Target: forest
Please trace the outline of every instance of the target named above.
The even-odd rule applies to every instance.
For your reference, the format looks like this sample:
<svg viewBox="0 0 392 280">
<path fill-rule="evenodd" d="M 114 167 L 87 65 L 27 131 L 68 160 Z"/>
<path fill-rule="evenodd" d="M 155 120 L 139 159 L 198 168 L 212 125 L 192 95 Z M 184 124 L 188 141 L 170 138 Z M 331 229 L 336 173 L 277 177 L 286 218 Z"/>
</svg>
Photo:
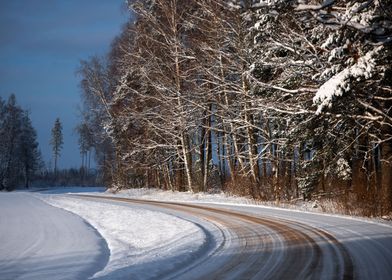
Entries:
<svg viewBox="0 0 392 280">
<path fill-rule="evenodd" d="M 75 133 L 79 134 L 79 146 L 82 159 L 82 164 L 80 168 L 58 168 L 58 162 L 61 156 L 61 152 L 63 145 L 63 138 L 62 125 L 59 118 L 55 120 L 54 125 L 51 131 L 51 139 L 47 142 L 52 147 L 54 164 L 53 168 L 50 160 L 48 164 L 44 162 L 37 138 L 37 132 L 32 123 L 29 110 L 24 110 L 17 102 L 16 94 L 11 94 L 6 101 L 0 97 L 0 191 L 11 191 L 18 189 L 34 187 L 73 186 L 93 186 L 102 185 L 101 180 L 98 172 L 89 167 L 90 161 L 85 160 L 91 149 L 87 150 L 85 139 L 87 139 L 83 131 L 79 126 L 75 128 Z"/>
<path fill-rule="evenodd" d="M 223 191 L 227 193 L 250 196 L 259 200 L 288 201 L 303 199 L 326 198 L 341 201 L 346 208 L 354 207 L 363 209 L 363 215 L 382 215 L 392 211 L 392 1 L 386 0 L 353 1 L 349 0 L 325 1 L 261 0 L 129 0 L 130 19 L 113 43 L 107 56 L 101 57 L 95 56 L 81 62 L 78 70 L 83 102 L 83 115 L 80 125 L 88 131 L 89 146 L 93 147 L 106 185 L 118 188 L 154 187 L 179 191 L 208 192 Z"/>
<path fill-rule="evenodd" d="M 38 148 L 37 135 L 36 131 L 33 127 L 30 119 L 29 112 L 22 109 L 17 103 L 15 95 L 12 93 L 6 102 L 0 96 L 0 190 L 12 190 L 18 186 L 22 185 L 28 188 L 36 173 L 42 167 L 43 163 L 41 158 L 41 154 Z"/>
</svg>

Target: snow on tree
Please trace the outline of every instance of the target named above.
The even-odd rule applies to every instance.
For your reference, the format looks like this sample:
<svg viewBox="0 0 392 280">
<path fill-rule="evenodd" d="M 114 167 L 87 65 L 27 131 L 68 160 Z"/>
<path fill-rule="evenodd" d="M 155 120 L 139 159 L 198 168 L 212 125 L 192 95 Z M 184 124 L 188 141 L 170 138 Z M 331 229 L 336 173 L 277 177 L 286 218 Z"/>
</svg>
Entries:
<svg viewBox="0 0 392 280">
<path fill-rule="evenodd" d="M 215 169 L 220 181 L 216 186 L 257 198 L 276 199 L 332 194 L 337 196 L 355 194 L 357 204 L 366 207 L 367 198 L 375 201 L 369 213 L 384 213 L 392 210 L 391 166 L 392 158 L 392 124 L 391 109 L 392 59 L 391 40 L 392 34 L 391 1 L 246 0 L 154 1 L 127 1 L 135 16 L 133 21 L 128 23 L 113 44 L 108 63 L 99 63 L 95 60 L 83 65 L 83 77 L 82 86 L 90 105 L 85 112 L 86 116 L 93 114 L 104 116 L 97 127 L 113 147 L 111 166 L 113 184 L 121 187 L 136 186 L 156 186 L 173 189 L 208 190 L 208 178 Z"/>
<path fill-rule="evenodd" d="M 332 107 L 333 99 L 337 97 L 341 96 L 345 93 L 350 91 L 352 87 L 351 83 L 356 83 L 362 80 L 371 79 L 377 69 L 373 57 L 379 52 L 383 50 L 382 46 L 370 51 L 364 56 L 359 58 L 357 63 L 350 67 L 346 68 L 331 78 L 320 87 L 314 97 L 313 102 L 318 106 L 317 109 L 316 114 L 320 114 L 325 107 L 330 108 Z"/>
</svg>

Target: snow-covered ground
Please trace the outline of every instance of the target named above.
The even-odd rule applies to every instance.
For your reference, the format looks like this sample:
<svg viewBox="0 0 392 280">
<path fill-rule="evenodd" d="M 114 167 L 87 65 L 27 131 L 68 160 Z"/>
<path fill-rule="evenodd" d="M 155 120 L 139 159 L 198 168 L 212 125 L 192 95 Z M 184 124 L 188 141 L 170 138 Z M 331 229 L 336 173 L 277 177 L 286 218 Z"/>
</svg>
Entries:
<svg viewBox="0 0 392 280">
<path fill-rule="evenodd" d="M 221 194 L 196 194 L 144 189 L 127 190 L 114 194 L 101 188 L 76 188 L 40 189 L 32 192 L 0 193 L 0 236 L 2 241 L 0 245 L 0 279 L 125 279 L 162 279 L 166 277 L 180 279 L 185 275 L 195 279 L 204 274 L 221 270 L 232 278 L 232 264 L 238 264 L 238 258 L 249 258 L 248 262 L 260 262 L 259 253 L 276 268 L 273 273 L 280 273 L 278 264 L 287 261 L 291 254 L 282 254 L 281 250 L 297 250 L 282 243 L 288 228 L 299 235 L 306 235 L 317 243 L 321 250 L 322 270 L 311 272 L 316 273 L 323 271 L 323 279 L 330 279 L 330 275 L 339 275 L 348 269 L 347 260 L 352 259 L 355 277 L 363 279 L 387 279 L 392 273 L 392 225 L 381 224 L 376 220 L 303 212 L 301 206 L 296 209 L 281 209 L 256 204 L 253 200 Z M 114 201 L 86 195 L 109 198 L 120 197 L 158 201 L 184 202 L 189 207 L 178 204 L 140 203 L 129 201 Z M 281 225 L 269 227 L 263 224 L 253 227 L 252 217 L 260 217 Z M 277 248 L 272 255 L 260 252 L 268 240 Z M 259 271 L 259 276 L 271 271 L 272 267 Z M 248 216 L 232 215 L 230 211 L 234 213 L 243 213 Z M 204 206 L 217 210 L 209 213 Z M 300 261 L 307 262 L 306 255 Z M 293 263 L 292 269 L 299 269 Z M 346 250 L 351 255 L 347 259 Z M 250 245 L 255 247 L 248 252 Z M 333 269 L 338 263 L 340 268 Z"/>
<path fill-rule="evenodd" d="M 106 242 L 99 233 L 78 216 L 49 205 L 27 193 L 8 193 L 0 192 L 0 279 L 86 279 L 105 267 L 109 256 L 109 252 Z"/>
<path fill-rule="evenodd" d="M 194 223 L 160 212 L 126 206 L 119 203 L 106 203 L 101 201 L 87 200 L 60 194 L 63 193 L 75 193 L 102 194 L 102 188 L 60 188 L 52 190 L 43 191 L 34 195 L 53 206 L 69 211 L 83 218 L 99 232 L 107 242 L 110 250 L 110 258 L 105 268 L 94 275 L 92 279 L 122 279 L 131 277 L 133 279 L 150 279 L 162 272 L 162 267 L 169 271 L 188 258 L 192 257 L 190 253 L 199 251 L 205 241 L 205 236 L 202 230 Z"/>
<path fill-rule="evenodd" d="M 320 201 L 306 201 L 298 200 L 291 203 L 283 201 L 279 202 L 269 201 L 260 201 L 250 198 L 231 195 L 222 192 L 214 194 L 204 193 L 198 193 L 171 191 L 166 191 L 158 189 L 139 188 L 137 189 L 128 189 L 115 192 L 110 189 L 106 191 L 102 191 L 99 195 L 120 197 L 159 201 L 171 201 L 193 203 L 210 203 L 228 205 L 253 206 L 263 208 L 280 209 L 286 211 L 293 211 L 319 213 L 319 214 L 337 216 L 354 219 L 359 219 L 365 221 L 387 224 L 392 226 L 392 221 L 379 218 L 371 218 L 361 217 L 352 212 L 352 215 L 344 215 L 342 210 L 338 203 L 330 200 Z M 63 189 L 64 192 L 71 191 L 69 192 L 84 190 L 82 189 L 72 188 L 70 189 Z M 98 194 L 92 190 L 91 194 Z"/>
</svg>

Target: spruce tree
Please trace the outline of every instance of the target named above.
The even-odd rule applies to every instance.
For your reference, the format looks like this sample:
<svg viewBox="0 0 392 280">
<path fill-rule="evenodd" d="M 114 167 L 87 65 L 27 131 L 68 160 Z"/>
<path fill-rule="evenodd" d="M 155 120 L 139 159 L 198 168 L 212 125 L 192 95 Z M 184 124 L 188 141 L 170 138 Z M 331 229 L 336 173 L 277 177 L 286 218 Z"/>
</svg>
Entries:
<svg viewBox="0 0 392 280">
<path fill-rule="evenodd" d="M 20 142 L 19 149 L 20 147 L 19 155 L 22 167 L 22 172 L 24 179 L 24 184 L 27 189 L 31 181 L 32 176 L 36 170 L 40 167 L 41 161 L 41 157 L 39 149 L 38 150 L 37 134 L 31 123 L 28 113 L 26 112 L 22 118 L 21 127 L 21 133 Z"/>
<path fill-rule="evenodd" d="M 21 131 L 21 127 L 22 109 L 18 106 L 16 102 L 16 98 L 14 94 L 10 95 L 10 96 L 4 109 L 4 114 L 2 122 L 2 126 L 0 134 L 3 142 L 2 149 L 2 157 L 0 176 L 0 180 L 1 188 L 4 188 L 8 190 L 12 190 L 17 186 L 18 182 L 20 166 L 20 162 L 18 157 L 19 153 L 19 147 Z"/>
<path fill-rule="evenodd" d="M 63 146 L 63 142 L 62 125 L 59 118 L 57 118 L 55 122 L 54 126 L 52 129 L 52 136 L 50 144 L 51 144 L 53 152 L 54 158 L 54 164 L 55 162 L 54 168 L 54 172 L 56 176 L 57 172 L 57 161 L 60 156 L 60 153 Z"/>
<path fill-rule="evenodd" d="M 0 99 L 0 189 L 12 190 L 24 183 L 25 187 L 28 187 L 32 177 L 41 164 L 41 156 L 38 147 L 36 132 L 31 123 L 28 113 L 20 108 L 17 104 L 15 95 L 13 93 L 8 99 L 7 103 Z"/>
</svg>

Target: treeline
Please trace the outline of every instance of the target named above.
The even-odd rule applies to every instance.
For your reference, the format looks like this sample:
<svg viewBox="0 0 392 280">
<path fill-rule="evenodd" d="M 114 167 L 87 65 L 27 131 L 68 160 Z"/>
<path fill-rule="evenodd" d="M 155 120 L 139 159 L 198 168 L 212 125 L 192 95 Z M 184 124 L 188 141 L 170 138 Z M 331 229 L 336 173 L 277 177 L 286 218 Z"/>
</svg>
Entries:
<svg viewBox="0 0 392 280">
<path fill-rule="evenodd" d="M 77 186 L 102 186 L 100 175 L 95 169 L 89 169 L 82 167 L 80 168 L 66 168 L 60 169 L 56 171 L 47 169 L 41 171 L 34 176 L 33 186 L 42 188 L 45 187 L 70 186 L 72 187 Z"/>
<path fill-rule="evenodd" d="M 0 96 L 0 191 L 4 190 L 11 191 L 17 188 L 42 187 L 65 186 L 93 186 L 102 185 L 100 174 L 86 165 L 82 164 L 81 168 L 77 169 L 74 168 L 57 170 L 57 161 L 60 156 L 60 152 L 63 143 L 60 119 L 56 119 L 55 124 L 52 130 L 52 137 L 50 143 L 53 149 L 54 167 L 46 167 L 43 161 L 37 140 L 37 134 L 31 122 L 28 111 L 22 109 L 17 103 L 15 95 L 12 93 L 6 102 Z"/>
<path fill-rule="evenodd" d="M 386 213 L 392 210 L 392 54 L 391 50 L 392 20 L 392 1 L 317 1 L 156 0 L 152 1 L 133 0 L 128 2 L 133 17 L 112 45 L 111 53 L 105 58 L 94 57 L 81 63 L 80 70 L 84 106 L 82 123 L 94 137 L 93 145 L 106 182 L 119 188 L 150 186 L 175 190 L 206 191 L 217 189 L 269 200 L 291 199 L 299 197 L 310 198 L 314 195 L 337 196 L 365 209 L 368 215 Z"/>
<path fill-rule="evenodd" d="M 15 95 L 12 94 L 6 102 L 0 98 L 0 190 L 12 190 L 21 185 L 28 188 L 32 180 L 37 173 L 43 166 L 40 152 L 38 148 L 37 137 L 36 132 L 32 125 L 28 112 L 22 109 L 17 104 Z"/>
</svg>

